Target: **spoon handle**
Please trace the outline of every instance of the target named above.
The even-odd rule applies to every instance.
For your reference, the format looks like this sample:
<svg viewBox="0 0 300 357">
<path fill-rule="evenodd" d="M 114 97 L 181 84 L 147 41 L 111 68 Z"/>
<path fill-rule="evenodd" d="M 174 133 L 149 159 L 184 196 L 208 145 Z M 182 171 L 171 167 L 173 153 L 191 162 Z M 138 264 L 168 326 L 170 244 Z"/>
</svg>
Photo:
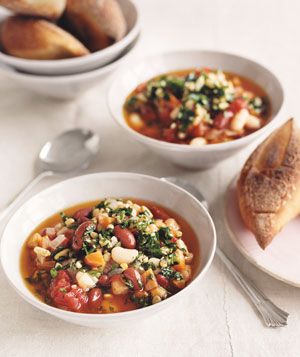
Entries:
<svg viewBox="0 0 300 357">
<path fill-rule="evenodd" d="M 7 218 L 10 213 L 14 210 L 15 210 L 18 205 L 32 189 L 39 182 L 46 177 L 51 176 L 54 174 L 52 171 L 46 171 L 42 172 L 37 176 L 19 193 L 13 200 L 0 214 L 0 222 L 1 222 L 6 218 Z"/>
<path fill-rule="evenodd" d="M 289 314 L 279 308 L 272 302 L 245 276 L 241 272 L 221 250 L 217 248 L 216 252 L 218 256 L 238 283 L 243 289 L 250 299 L 263 319 L 263 320 L 267 327 L 282 327 L 287 325 L 287 319 Z"/>
</svg>

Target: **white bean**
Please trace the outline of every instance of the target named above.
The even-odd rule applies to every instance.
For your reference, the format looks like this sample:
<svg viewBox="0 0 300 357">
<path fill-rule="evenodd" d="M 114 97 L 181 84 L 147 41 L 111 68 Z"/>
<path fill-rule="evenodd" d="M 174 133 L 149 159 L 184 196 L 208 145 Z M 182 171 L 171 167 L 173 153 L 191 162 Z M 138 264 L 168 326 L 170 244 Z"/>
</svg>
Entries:
<svg viewBox="0 0 300 357">
<path fill-rule="evenodd" d="M 132 126 L 137 130 L 141 129 L 144 125 L 144 123 L 141 118 L 139 114 L 135 113 L 131 113 L 133 114 L 130 114 L 129 119 Z"/>
<path fill-rule="evenodd" d="M 241 109 L 233 118 L 231 121 L 230 126 L 231 129 L 237 132 L 239 132 L 243 130 L 247 121 L 248 117 L 249 117 L 249 113 L 247 109 Z"/>
<path fill-rule="evenodd" d="M 97 280 L 98 279 L 92 279 L 94 278 L 90 275 L 88 273 L 79 271 L 76 275 L 76 279 L 79 286 L 80 287 L 85 291 L 87 291 L 92 288 L 95 287 Z"/>
<path fill-rule="evenodd" d="M 247 119 L 247 121 L 245 126 L 248 130 L 249 129 L 255 130 L 260 128 L 261 126 L 261 122 L 259 118 L 255 116 L 251 115 L 249 115 Z"/>
<path fill-rule="evenodd" d="M 193 138 L 190 142 L 190 145 L 195 146 L 202 146 L 207 144 L 207 142 L 205 138 L 201 137 L 195 137 L 197 138 Z"/>
<path fill-rule="evenodd" d="M 178 239 L 176 242 L 177 247 L 182 250 L 186 250 L 184 251 L 188 252 L 187 246 L 186 245 L 182 239 Z"/>
<path fill-rule="evenodd" d="M 113 247 L 111 254 L 112 254 L 112 258 L 116 263 L 120 264 L 124 263 L 129 264 L 131 263 L 137 258 L 138 254 L 138 250 L 134 249 L 128 249 L 120 247 L 115 247 L 114 249 Z"/>
<path fill-rule="evenodd" d="M 160 262 L 160 259 L 158 258 L 153 257 L 149 259 L 149 263 L 151 263 L 156 267 L 158 267 Z"/>
</svg>

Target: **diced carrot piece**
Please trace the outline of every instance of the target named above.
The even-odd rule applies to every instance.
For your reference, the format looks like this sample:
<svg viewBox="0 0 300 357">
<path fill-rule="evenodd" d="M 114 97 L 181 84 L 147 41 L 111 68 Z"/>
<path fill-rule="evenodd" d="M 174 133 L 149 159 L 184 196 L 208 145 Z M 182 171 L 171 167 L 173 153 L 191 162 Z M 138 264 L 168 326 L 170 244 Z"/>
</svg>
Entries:
<svg viewBox="0 0 300 357">
<path fill-rule="evenodd" d="M 181 273 L 185 282 L 189 281 L 191 278 L 191 276 L 192 272 L 191 267 L 190 265 L 186 265 L 185 269 L 181 270 Z"/>
<path fill-rule="evenodd" d="M 179 280 L 172 280 L 172 282 L 176 288 L 177 287 L 179 289 L 183 289 L 185 286 L 185 280 L 183 279 Z"/>
<path fill-rule="evenodd" d="M 134 296 L 137 298 L 144 298 L 148 296 L 149 295 L 146 291 L 142 290 L 135 292 Z"/>
<path fill-rule="evenodd" d="M 84 259 L 86 264 L 92 267 L 96 267 L 96 268 L 100 267 L 104 268 L 105 264 L 105 261 L 103 256 L 101 250 L 96 250 L 98 251 L 88 254 Z"/>
<path fill-rule="evenodd" d="M 181 250 L 177 249 L 175 253 L 176 256 L 178 261 L 178 264 L 174 265 L 173 268 L 178 271 L 184 270 L 186 266 L 185 262 L 185 258 L 183 252 Z"/>
<path fill-rule="evenodd" d="M 99 225 L 102 227 L 100 228 L 106 229 L 108 225 L 113 223 L 115 220 L 115 218 L 114 217 L 110 217 L 104 216 L 100 214 L 99 213 L 98 219 Z"/>
<path fill-rule="evenodd" d="M 181 276 L 182 274 L 182 279 L 180 280 L 172 280 L 173 285 L 177 287 L 179 289 L 183 289 L 188 281 L 191 279 L 192 270 L 190 265 L 186 265 L 185 268 L 180 270 Z"/>
<path fill-rule="evenodd" d="M 150 268 L 142 274 L 142 277 L 146 292 L 147 291 L 149 291 L 157 287 L 158 285 L 156 278 L 152 269 Z"/>
</svg>

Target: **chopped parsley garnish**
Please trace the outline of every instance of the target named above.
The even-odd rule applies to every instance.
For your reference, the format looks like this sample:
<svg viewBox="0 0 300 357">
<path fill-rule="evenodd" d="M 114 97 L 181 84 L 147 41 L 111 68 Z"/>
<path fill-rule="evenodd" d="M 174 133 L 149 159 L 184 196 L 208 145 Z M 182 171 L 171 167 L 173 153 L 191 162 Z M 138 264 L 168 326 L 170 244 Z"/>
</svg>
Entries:
<svg viewBox="0 0 300 357">
<path fill-rule="evenodd" d="M 161 227 L 158 232 L 159 236 L 159 239 L 168 247 L 172 249 L 173 247 L 174 249 L 176 248 L 176 244 L 171 240 L 174 238 L 171 232 L 169 227 Z"/>
<path fill-rule="evenodd" d="M 179 130 L 182 131 L 186 131 L 189 126 L 193 124 L 195 115 L 194 111 L 190 109 L 184 108 L 186 107 L 181 107 L 177 116 L 177 121 Z"/>
<path fill-rule="evenodd" d="M 141 308 L 144 307 L 151 305 L 151 299 L 150 295 L 141 297 L 137 297 L 133 295 L 131 298 L 132 301 L 137 304 L 137 306 Z"/>
<path fill-rule="evenodd" d="M 52 278 L 55 278 L 56 277 L 58 273 L 56 269 L 54 268 L 53 267 L 50 271 L 50 274 Z"/>
<path fill-rule="evenodd" d="M 64 222 L 62 223 L 65 223 L 67 219 L 71 218 L 71 217 L 66 215 L 64 212 L 60 212 L 60 216 L 62 221 Z"/>
<path fill-rule="evenodd" d="M 166 267 L 161 269 L 161 274 L 168 279 L 173 280 L 182 280 L 183 278 L 181 274 L 170 267 Z"/>
<path fill-rule="evenodd" d="M 159 258 L 163 255 L 162 254 L 160 247 L 160 243 L 158 234 L 156 233 L 149 234 L 141 231 L 138 232 L 137 238 L 139 246 L 139 247 L 144 254 Z"/>
<path fill-rule="evenodd" d="M 133 290 L 134 288 L 133 282 L 129 279 L 125 278 L 123 278 L 124 281 L 126 286 L 130 289 Z"/>
</svg>

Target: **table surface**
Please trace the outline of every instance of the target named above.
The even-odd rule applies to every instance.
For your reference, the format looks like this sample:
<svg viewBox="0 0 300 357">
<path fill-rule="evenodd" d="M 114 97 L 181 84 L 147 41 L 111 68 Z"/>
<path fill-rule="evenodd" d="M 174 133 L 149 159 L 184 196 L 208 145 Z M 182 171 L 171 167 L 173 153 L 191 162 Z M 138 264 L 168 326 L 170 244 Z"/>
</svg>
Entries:
<svg viewBox="0 0 300 357">
<path fill-rule="evenodd" d="M 79 126 L 90 127 L 102 136 L 101 154 L 89 171 L 120 170 L 143 173 L 157 176 L 176 175 L 187 179 L 206 192 L 216 226 L 220 245 L 239 267 L 275 302 L 291 314 L 287 327 L 275 330 L 264 327 L 246 298 L 216 257 L 205 279 L 198 285 L 198 291 L 180 306 L 179 310 L 169 315 L 154 316 L 148 320 L 124 330 L 108 331 L 84 328 L 60 321 L 35 309 L 23 301 L 9 286 L 1 273 L 0 278 L 0 356 L 100 355 L 105 356 L 237 356 L 299 356 L 300 342 L 300 290 L 276 281 L 247 262 L 231 243 L 224 226 L 223 198 L 227 185 L 237 173 L 250 150 L 226 161 L 214 168 L 203 172 L 190 172 L 174 167 L 131 140 L 114 124 L 107 111 L 106 96 L 109 80 L 99 85 L 75 101 L 57 101 L 37 96 L 21 88 L 1 75 L 0 80 L 0 131 L 1 173 L 0 177 L 1 197 L 0 205 L 4 208 L 9 201 L 35 174 L 35 158 L 43 143 L 64 130 Z M 219 49 L 239 53 L 256 59 L 270 66 L 285 80 L 288 116 L 300 116 L 298 82 L 299 78 L 300 44 L 299 18 L 300 1 L 248 0 L 239 1 L 231 0 L 187 0 L 183 1 L 163 0 L 139 0 L 142 18 L 143 32 L 134 56 L 146 55 L 172 49 L 197 48 Z M 40 184 L 36 191 L 56 181 L 52 179 Z"/>
</svg>

